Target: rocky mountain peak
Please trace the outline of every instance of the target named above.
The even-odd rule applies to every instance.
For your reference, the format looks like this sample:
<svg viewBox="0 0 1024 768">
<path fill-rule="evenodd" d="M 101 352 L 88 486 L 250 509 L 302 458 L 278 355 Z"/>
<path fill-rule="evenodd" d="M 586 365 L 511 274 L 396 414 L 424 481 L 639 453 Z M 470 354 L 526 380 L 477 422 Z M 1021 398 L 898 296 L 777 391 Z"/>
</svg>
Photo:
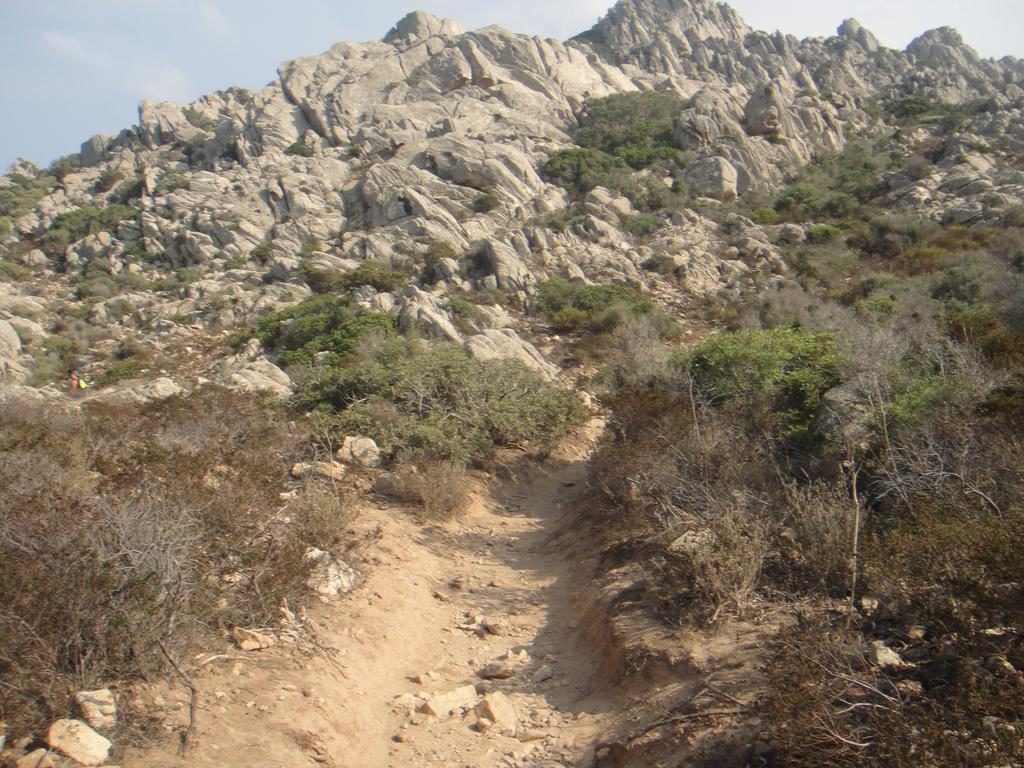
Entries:
<svg viewBox="0 0 1024 768">
<path fill-rule="evenodd" d="M 908 46 L 906 52 L 916 57 L 918 62 L 932 66 L 956 66 L 961 67 L 977 63 L 981 59 L 971 46 L 966 45 L 960 33 L 954 28 L 945 26 L 927 31 L 913 40 Z"/>
<path fill-rule="evenodd" d="M 837 36 L 842 39 L 849 40 L 857 43 L 868 52 L 875 52 L 881 47 L 877 38 L 854 18 L 848 18 L 842 22 L 837 31 Z"/>
<path fill-rule="evenodd" d="M 701 40 L 722 39 L 740 43 L 750 29 L 730 6 L 710 0 L 619 0 L 591 30 L 582 34 L 579 38 L 602 44 L 621 56 L 658 41 L 669 41 L 688 50 Z"/>
<path fill-rule="evenodd" d="M 424 40 L 435 36 L 454 37 L 466 31 L 458 22 L 448 19 L 443 19 L 422 11 L 417 10 L 409 13 L 399 21 L 395 25 L 385 36 L 383 40 L 386 44 L 412 40 Z"/>
</svg>

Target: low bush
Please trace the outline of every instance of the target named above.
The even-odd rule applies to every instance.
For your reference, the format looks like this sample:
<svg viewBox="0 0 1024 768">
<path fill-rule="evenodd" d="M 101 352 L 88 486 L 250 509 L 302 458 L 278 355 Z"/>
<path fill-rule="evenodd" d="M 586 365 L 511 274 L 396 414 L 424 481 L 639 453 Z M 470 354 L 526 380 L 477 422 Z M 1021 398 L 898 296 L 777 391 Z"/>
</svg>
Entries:
<svg viewBox="0 0 1024 768">
<path fill-rule="evenodd" d="M 345 291 L 364 286 L 369 286 L 380 292 L 391 292 L 409 283 L 410 277 L 407 273 L 390 269 L 379 261 L 368 260 L 361 263 L 356 269 L 346 273 L 339 279 L 338 284 L 339 290 Z"/>
<path fill-rule="evenodd" d="M 395 338 L 369 341 L 349 359 L 311 372 L 298 385 L 295 401 L 300 408 L 337 411 L 336 434 L 367 434 L 393 455 L 460 464 L 488 459 L 495 446 L 551 442 L 582 418 L 582 408 L 573 396 L 547 383 L 516 360 L 478 361 L 468 356 L 460 347 Z"/>
<path fill-rule="evenodd" d="M 799 442 L 813 439 L 816 419 L 823 393 L 840 383 L 839 361 L 835 339 L 832 335 L 791 328 L 761 329 L 715 334 L 691 351 L 676 356 L 674 364 L 692 377 L 699 392 L 710 402 L 739 409 L 756 424 L 766 426 L 781 437 Z"/>
<path fill-rule="evenodd" d="M 620 192 L 630 184 L 631 172 L 629 166 L 622 160 L 593 148 L 574 148 L 559 150 L 552 154 L 543 167 L 543 174 L 546 179 L 582 195 L 599 185 Z"/>
<path fill-rule="evenodd" d="M 573 283 L 560 278 L 554 278 L 538 285 L 534 309 L 539 313 L 559 331 L 571 331 L 590 330 L 594 332 L 608 331 L 618 325 L 625 316 L 635 316 L 654 311 L 654 304 L 630 287 L 620 284 L 587 285 L 583 283 Z"/>
<path fill-rule="evenodd" d="M 403 501 L 417 505 L 423 518 L 432 521 L 442 521 L 459 516 L 466 508 L 470 498 L 470 483 L 463 467 L 445 461 L 426 460 L 404 463 L 393 472 L 394 495 Z"/>
<path fill-rule="evenodd" d="M 112 230 L 122 221 L 134 219 L 138 214 L 138 210 L 130 206 L 119 204 L 112 204 L 104 208 L 86 206 L 58 215 L 52 222 L 48 231 L 41 241 L 41 246 L 50 253 L 59 253 L 63 256 L 63 251 L 68 245 L 89 235 Z"/>
<path fill-rule="evenodd" d="M 580 146 L 605 152 L 621 160 L 635 170 L 641 170 L 660 163 L 673 164 L 682 154 L 673 144 L 674 120 L 686 106 L 685 101 L 672 92 L 641 91 L 588 100 L 579 119 L 580 127 L 574 139 Z"/>
<path fill-rule="evenodd" d="M 501 201 L 498 195 L 492 191 L 488 191 L 482 193 L 473 200 L 473 210 L 478 213 L 488 213 L 500 207 Z"/>
<path fill-rule="evenodd" d="M 140 406 L 90 408 L 82 412 L 8 404 L 0 407 L 0 480 L 5 490 L 0 501 L 0 586 L 6 598 L 0 616 L 0 712 L 13 738 L 40 736 L 52 720 L 66 716 L 73 692 L 118 682 L 124 684 L 168 670 L 162 647 L 179 658 L 208 634 L 236 627 L 260 627 L 276 622 L 283 600 L 295 611 L 304 605 L 309 564 L 303 553 L 311 545 L 338 550 L 348 514 L 344 502 L 321 491 L 301 493 L 282 514 L 280 495 L 291 462 L 304 452 L 304 436 L 291 427 L 282 411 L 219 389 L 205 389 L 188 397 Z M 135 715 L 129 706 L 118 714 L 123 723 Z"/>
<path fill-rule="evenodd" d="M 627 216 L 622 219 L 621 224 L 622 229 L 635 237 L 645 237 L 656 231 L 660 225 L 659 219 L 651 213 L 635 213 Z"/>
<path fill-rule="evenodd" d="M 153 191 L 153 196 L 160 196 L 168 194 L 178 190 L 187 190 L 190 186 L 190 181 L 186 176 L 172 172 L 166 172 L 161 177 L 157 183 Z"/>
<path fill-rule="evenodd" d="M 115 187 L 123 178 L 122 174 L 114 168 L 107 168 L 101 174 L 95 183 L 95 189 L 97 193 L 104 193 L 109 191 Z"/>
<path fill-rule="evenodd" d="M 303 142 L 301 139 L 289 145 L 285 150 L 285 154 L 307 158 L 313 157 L 315 154 L 314 150 Z"/>
<path fill-rule="evenodd" d="M 0 217 L 5 218 L 13 222 L 33 209 L 42 197 L 51 192 L 57 186 L 57 178 L 51 174 L 42 174 L 35 176 L 27 176 L 19 174 L 15 174 L 7 177 L 12 183 L 8 186 L 0 187 Z"/>
<path fill-rule="evenodd" d="M 266 348 L 276 354 L 284 364 L 290 366 L 311 364 L 319 353 L 327 353 L 328 357 L 322 363 L 326 365 L 336 364 L 339 359 L 353 352 L 361 340 L 370 335 L 391 333 L 396 325 L 392 315 L 377 313 L 357 314 L 348 298 L 331 295 L 324 295 L 308 299 L 296 305 L 262 317 L 253 333 L 240 335 L 235 341 L 239 344 L 252 337 L 258 338 Z"/>
<path fill-rule="evenodd" d="M 7 259 L 0 259 L 0 281 L 11 282 L 19 281 L 30 276 L 31 272 L 28 268 L 21 264 Z"/>
</svg>

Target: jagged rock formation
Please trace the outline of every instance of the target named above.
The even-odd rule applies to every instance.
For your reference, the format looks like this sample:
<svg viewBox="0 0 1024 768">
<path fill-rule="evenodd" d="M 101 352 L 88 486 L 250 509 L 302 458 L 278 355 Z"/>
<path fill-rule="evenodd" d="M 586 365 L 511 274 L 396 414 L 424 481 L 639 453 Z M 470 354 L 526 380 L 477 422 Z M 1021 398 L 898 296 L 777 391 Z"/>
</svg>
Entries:
<svg viewBox="0 0 1024 768">
<path fill-rule="evenodd" d="M 551 275 L 644 285 L 654 279 L 640 268 L 652 255 L 668 255 L 685 274 L 689 291 L 705 294 L 734 287 L 752 273 L 779 274 L 782 263 L 762 232 L 728 232 L 698 213 L 678 213 L 664 220 L 654 241 L 642 245 L 620 228 L 630 203 L 595 189 L 563 230 L 543 227 L 542 219 L 571 205 L 567 192 L 543 179 L 539 169 L 552 151 L 570 146 L 578 116 L 589 98 L 645 89 L 671 90 L 687 100 L 675 121 L 674 142 L 695 157 L 684 178 L 699 195 L 726 201 L 774 188 L 814 156 L 842 149 L 851 131 L 869 130 L 871 99 L 918 96 L 979 107 L 943 149 L 932 174 L 919 179 L 895 174 L 888 180 L 890 204 L 958 222 L 983 221 L 992 205 L 1024 202 L 1024 177 L 998 156 L 977 151 L 986 142 L 1009 154 L 1024 151 L 1024 62 L 1016 59 L 982 60 L 947 27 L 924 33 L 903 52 L 886 49 L 855 20 L 845 20 L 834 38 L 803 40 L 751 30 L 730 7 L 707 0 L 620 0 L 594 28 L 563 44 L 492 27 L 466 32 L 456 23 L 416 11 L 403 19 L 378 42 L 337 44 L 324 54 L 283 63 L 277 79 L 256 93 L 232 87 L 186 105 L 141 103 L 138 125 L 115 136 L 95 136 L 82 144 L 79 169 L 61 176 L 59 184 L 18 216 L 0 242 L 0 256 L 39 274 L 63 273 L 80 283 L 99 274 L 123 286 L 117 295 L 92 302 L 87 322 L 112 329 L 113 336 L 157 334 L 184 344 L 198 332 L 230 330 L 262 312 L 309 296 L 301 268 L 311 265 L 345 272 L 370 258 L 418 274 L 431 245 L 446 244 L 454 255 L 432 265 L 433 278 L 401 290 L 362 297 L 366 309 L 395 312 L 405 326 L 413 324 L 482 355 L 514 355 L 551 374 L 536 351 L 503 319 L 467 333 L 452 322 L 445 300 L 467 289 L 497 289 L 524 302 L 538 280 Z M 23 382 L 47 333 L 39 322 L 49 311 L 24 306 L 21 291 L 6 285 L 0 297 L 0 361 L 6 382 Z M 246 389 L 288 392 L 279 370 L 252 348 L 241 357 L 201 373 Z M 61 216 L 92 206 L 105 210 L 126 202 L 135 208 L 112 225 L 64 244 L 46 238 Z M 155 294 L 131 286 L 189 269 L 201 278 Z M 9 173 L 30 177 L 38 171 L 19 165 Z"/>
</svg>

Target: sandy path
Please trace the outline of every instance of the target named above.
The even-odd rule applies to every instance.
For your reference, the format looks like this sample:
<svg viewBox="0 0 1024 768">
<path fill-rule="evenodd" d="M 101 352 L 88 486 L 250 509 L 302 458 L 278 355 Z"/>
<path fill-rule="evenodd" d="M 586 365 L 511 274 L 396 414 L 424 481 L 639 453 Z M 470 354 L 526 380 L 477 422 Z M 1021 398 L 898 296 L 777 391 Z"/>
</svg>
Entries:
<svg viewBox="0 0 1024 768">
<path fill-rule="evenodd" d="M 608 727 L 617 709 L 615 692 L 602 688 L 599 664 L 578 632 L 573 561 L 551 535 L 585 481 L 588 447 L 601 427 L 595 422 L 543 466 L 524 469 L 515 480 L 493 483 L 460 521 L 441 527 L 417 525 L 407 513 L 382 505 L 361 515 L 361 527 L 380 529 L 375 543 L 368 549 L 367 580 L 352 594 L 315 612 L 320 638 L 332 653 L 305 653 L 285 645 L 247 654 L 235 651 L 195 672 L 202 693 L 198 740 L 186 763 L 197 766 L 277 766 L 322 765 L 367 768 L 431 765 L 456 766 L 574 766 L 592 763 L 592 745 Z M 480 728 L 478 706 L 486 694 L 489 702 L 511 703 L 515 720 Z M 182 765 L 166 746 L 125 755 L 127 766 Z M 184 691 L 149 691 L 153 704 L 183 715 Z M 458 691 L 461 699 L 451 713 L 429 714 L 447 694 Z M 509 677 L 484 680 L 480 670 L 497 659 Z"/>
</svg>

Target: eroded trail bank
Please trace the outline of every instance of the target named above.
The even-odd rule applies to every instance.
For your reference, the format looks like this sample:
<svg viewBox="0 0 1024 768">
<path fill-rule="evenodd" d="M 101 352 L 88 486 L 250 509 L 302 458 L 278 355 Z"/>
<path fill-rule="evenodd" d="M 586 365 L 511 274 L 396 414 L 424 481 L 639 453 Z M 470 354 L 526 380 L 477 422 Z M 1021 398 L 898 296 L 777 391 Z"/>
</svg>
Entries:
<svg viewBox="0 0 1024 768">
<path fill-rule="evenodd" d="M 605 673 L 601 651 L 584 639 L 595 634 L 579 626 L 581 563 L 552 537 L 556 527 L 565 532 L 564 517 L 586 481 L 586 459 L 602 424 L 596 420 L 542 465 L 525 464 L 483 487 L 462 519 L 444 526 L 420 526 L 404 511 L 382 503 L 365 509 L 358 524 L 366 538 L 366 580 L 350 595 L 315 612 L 319 648 L 280 644 L 256 653 L 229 652 L 204 665 L 208 653 L 194 660 L 194 678 L 199 688 L 198 732 L 187 762 L 199 766 L 292 766 L 310 764 L 356 767 L 438 765 L 576 766 L 592 764 L 595 746 L 614 724 L 624 701 Z M 148 692 L 153 706 L 171 710 L 179 721 L 185 719 L 187 690 L 155 688 Z M 180 765 L 171 744 L 128 755 L 125 763 L 135 766 Z"/>
</svg>

